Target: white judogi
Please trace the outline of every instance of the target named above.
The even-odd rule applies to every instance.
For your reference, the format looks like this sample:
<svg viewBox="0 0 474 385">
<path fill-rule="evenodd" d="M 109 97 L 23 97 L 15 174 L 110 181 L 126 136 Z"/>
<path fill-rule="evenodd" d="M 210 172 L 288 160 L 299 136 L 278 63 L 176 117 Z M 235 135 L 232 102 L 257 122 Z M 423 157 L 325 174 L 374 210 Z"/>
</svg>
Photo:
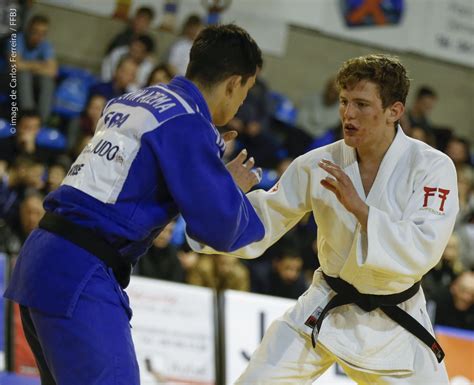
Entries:
<svg viewBox="0 0 474 385">
<path fill-rule="evenodd" d="M 407 137 L 399 126 L 395 139 L 385 155 L 369 194 L 365 196 L 357 161 L 355 150 L 341 141 L 312 151 L 296 159 L 289 167 L 275 187 L 268 191 L 259 190 L 247 194 L 265 227 L 265 238 L 231 254 L 243 258 L 256 258 L 288 231 L 308 212 L 312 211 L 318 227 L 317 243 L 322 272 L 328 275 L 341 278 L 356 287 L 360 293 L 381 295 L 398 293 L 407 289 L 422 278 L 439 260 L 451 234 L 458 210 L 458 194 L 455 168 L 451 160 L 444 154 L 419 141 Z M 330 311 L 324 321 L 318 337 L 316 350 L 312 349 L 309 339 L 311 329 L 303 324 L 318 306 L 323 308 L 335 294 L 323 279 L 320 271 L 316 271 L 311 287 L 299 298 L 298 303 L 272 325 L 237 384 L 306 384 L 318 377 L 326 368 L 328 356 L 343 363 L 351 376 L 362 383 L 373 383 L 368 374 L 380 379 L 379 383 L 426 383 L 430 374 L 430 384 L 448 384 L 444 364 L 438 364 L 432 352 L 418 339 L 390 319 L 379 308 L 369 313 L 352 304 L 339 307 Z M 321 186 L 320 181 L 328 175 L 317 163 L 322 159 L 327 159 L 339 165 L 350 178 L 359 194 L 369 207 L 367 233 L 363 232 L 356 218 L 341 205 L 334 194 Z M 432 333 L 432 328 L 426 311 L 424 295 L 421 289 L 414 297 L 399 305 Z M 202 252 L 212 252 L 208 248 L 191 241 L 193 247 Z"/>
</svg>

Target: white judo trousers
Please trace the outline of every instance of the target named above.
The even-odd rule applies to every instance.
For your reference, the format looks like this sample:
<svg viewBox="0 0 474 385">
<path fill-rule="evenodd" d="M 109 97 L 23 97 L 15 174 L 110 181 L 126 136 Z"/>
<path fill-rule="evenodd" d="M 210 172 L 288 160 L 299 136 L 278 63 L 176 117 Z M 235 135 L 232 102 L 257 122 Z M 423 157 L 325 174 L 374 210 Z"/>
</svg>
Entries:
<svg viewBox="0 0 474 385">
<path fill-rule="evenodd" d="M 365 195 L 355 150 L 341 141 L 313 150 L 294 160 L 276 185 L 268 191 L 259 190 L 249 193 L 248 197 L 265 227 L 265 238 L 229 254 L 241 258 L 256 258 L 277 241 L 307 214 L 312 212 L 317 226 L 317 247 L 321 271 L 316 271 L 311 287 L 286 314 L 272 325 L 251 360 L 248 368 L 237 383 L 242 384 L 308 384 L 319 376 L 332 362 L 339 362 L 349 375 L 361 384 L 448 384 L 444 363 L 438 364 L 434 355 L 424 343 L 386 316 L 379 308 L 368 313 L 352 303 L 331 309 L 325 318 L 319 333 L 316 349 L 312 347 L 310 337 L 312 329 L 304 324 L 318 307 L 322 309 L 335 294 L 323 278 L 322 271 L 328 276 L 340 278 L 353 286 L 362 294 L 389 295 L 402 292 L 413 286 L 439 261 L 451 234 L 459 208 L 456 171 L 452 161 L 444 154 L 421 142 L 407 137 L 399 126 L 397 133 L 380 166 L 370 192 Z M 367 231 L 363 230 L 354 215 L 344 208 L 333 193 L 321 187 L 320 182 L 328 174 L 317 164 L 323 158 L 338 164 L 351 180 L 359 195 L 369 207 Z M 433 330 L 427 313 L 424 295 L 421 289 L 412 298 L 398 305 L 433 334 Z M 188 238 L 191 248 L 203 253 L 215 253 L 215 251 Z"/>
<path fill-rule="evenodd" d="M 444 363 L 438 364 L 431 350 L 420 341 L 413 348 L 413 367 L 409 370 L 372 370 L 355 365 L 339 357 L 318 341 L 314 349 L 311 340 L 309 333 L 301 329 L 301 324 L 295 324 L 295 315 L 304 313 L 303 309 L 313 305 L 309 303 L 314 297 L 322 278 L 320 271 L 316 271 L 313 283 L 306 293 L 300 297 L 296 305 L 290 309 L 282 316 L 272 322 L 265 334 L 261 343 L 252 356 L 249 364 L 244 372 L 235 383 L 235 385 L 310 385 L 335 363 L 339 364 L 346 374 L 359 385 L 449 385 L 449 381 Z M 430 328 L 429 320 L 425 320 L 422 324 Z M 324 334 L 324 321 L 320 332 Z"/>
</svg>

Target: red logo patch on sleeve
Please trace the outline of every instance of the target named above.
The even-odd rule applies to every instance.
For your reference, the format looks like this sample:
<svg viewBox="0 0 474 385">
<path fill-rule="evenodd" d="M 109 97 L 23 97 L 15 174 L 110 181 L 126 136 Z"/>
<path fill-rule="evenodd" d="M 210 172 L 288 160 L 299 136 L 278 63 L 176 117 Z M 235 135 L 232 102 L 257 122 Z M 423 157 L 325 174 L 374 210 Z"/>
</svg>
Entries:
<svg viewBox="0 0 474 385">
<path fill-rule="evenodd" d="M 431 197 L 435 197 L 435 198 L 440 200 L 440 204 L 439 209 L 440 212 L 444 212 L 444 208 L 445 202 L 450 191 L 450 190 L 445 189 L 436 187 L 431 187 L 425 186 L 424 189 L 424 199 L 423 208 L 426 208 L 430 202 L 431 201 Z"/>
</svg>

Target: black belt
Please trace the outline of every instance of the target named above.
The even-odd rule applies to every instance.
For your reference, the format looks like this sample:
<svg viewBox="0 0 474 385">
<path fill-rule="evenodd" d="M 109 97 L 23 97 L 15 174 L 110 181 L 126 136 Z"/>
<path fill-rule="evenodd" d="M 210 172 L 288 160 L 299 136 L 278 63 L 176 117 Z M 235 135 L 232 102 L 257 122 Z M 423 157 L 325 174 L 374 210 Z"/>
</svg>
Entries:
<svg viewBox="0 0 474 385">
<path fill-rule="evenodd" d="M 130 263 L 125 262 L 122 257 L 114 247 L 90 230 L 80 226 L 70 221 L 64 217 L 47 211 L 39 223 L 39 227 L 43 229 L 56 234 L 73 243 L 87 251 L 103 261 L 106 265 L 112 269 L 117 280 L 122 288 L 126 288 L 129 284 L 132 267 Z"/>
<path fill-rule="evenodd" d="M 415 283 L 412 287 L 402 292 L 389 295 L 381 295 L 361 294 L 356 288 L 345 281 L 339 278 L 330 277 L 323 273 L 324 278 L 328 284 L 336 293 L 323 309 L 318 309 L 306 320 L 305 324 L 313 329 L 311 336 L 313 347 L 315 347 L 314 331 L 319 332 L 324 318 L 331 309 L 348 304 L 355 304 L 367 312 L 374 310 L 379 308 L 390 318 L 418 338 L 431 349 L 439 362 L 443 361 L 445 354 L 441 347 L 434 337 L 415 319 L 397 305 L 413 297 L 418 291 L 420 286 L 420 282 Z"/>
</svg>

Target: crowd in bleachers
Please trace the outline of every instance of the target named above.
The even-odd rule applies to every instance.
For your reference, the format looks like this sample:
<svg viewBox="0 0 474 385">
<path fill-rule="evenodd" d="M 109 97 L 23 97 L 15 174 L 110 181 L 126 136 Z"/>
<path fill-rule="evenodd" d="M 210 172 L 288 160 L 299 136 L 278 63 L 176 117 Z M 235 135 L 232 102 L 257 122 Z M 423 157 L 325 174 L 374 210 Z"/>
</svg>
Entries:
<svg viewBox="0 0 474 385">
<path fill-rule="evenodd" d="M 148 33 L 154 17 L 153 8 L 141 7 L 119 35 L 112 38 L 104 55 L 100 74 L 92 74 L 84 69 L 64 66 L 57 62 L 53 45 L 48 40 L 49 19 L 41 15 L 32 15 L 17 39 L 15 63 L 17 67 L 20 114 L 12 127 L 9 95 L 0 96 L 0 252 L 14 259 L 27 236 L 37 225 L 44 212 L 42 201 L 45 195 L 59 186 L 72 163 L 93 135 L 102 110 L 109 99 L 135 89 L 171 80 L 177 74 L 184 74 L 192 42 L 204 25 L 199 16 L 191 15 L 185 22 L 181 33 L 166 53 L 158 54 L 159 43 Z M 317 229 L 312 216 L 308 216 L 257 260 L 247 261 L 221 255 L 211 256 L 198 255 L 185 243 L 183 219 L 179 218 L 168 226 L 155 240 L 151 248 L 135 267 L 134 274 L 154 278 L 209 287 L 219 290 L 232 289 L 286 297 L 295 299 L 306 290 L 318 265 L 316 242 Z M 458 136 L 454 127 L 440 127 L 430 120 L 430 112 L 436 105 L 438 94 L 431 86 L 419 88 L 401 123 L 407 134 L 445 152 L 454 162 L 458 175 L 460 210 L 454 232 L 440 261 L 424 278 L 423 285 L 435 323 L 474 330 L 474 175 L 473 160 L 468 140 Z M 239 136 L 226 150 L 225 159 L 230 160 L 245 147 L 257 165 L 263 168 L 263 180 L 257 188 L 271 188 L 294 158 L 312 149 L 325 145 L 341 138 L 338 111 L 338 95 L 334 82 L 334 74 L 328 74 L 324 89 L 307 95 L 297 106 L 284 95 L 274 91 L 260 76 L 236 116 L 223 131 L 231 129 L 238 131 Z M 1 94 L 8 90 L 10 56 L 12 51 L 7 31 L 3 31 L 0 70 Z"/>
</svg>

